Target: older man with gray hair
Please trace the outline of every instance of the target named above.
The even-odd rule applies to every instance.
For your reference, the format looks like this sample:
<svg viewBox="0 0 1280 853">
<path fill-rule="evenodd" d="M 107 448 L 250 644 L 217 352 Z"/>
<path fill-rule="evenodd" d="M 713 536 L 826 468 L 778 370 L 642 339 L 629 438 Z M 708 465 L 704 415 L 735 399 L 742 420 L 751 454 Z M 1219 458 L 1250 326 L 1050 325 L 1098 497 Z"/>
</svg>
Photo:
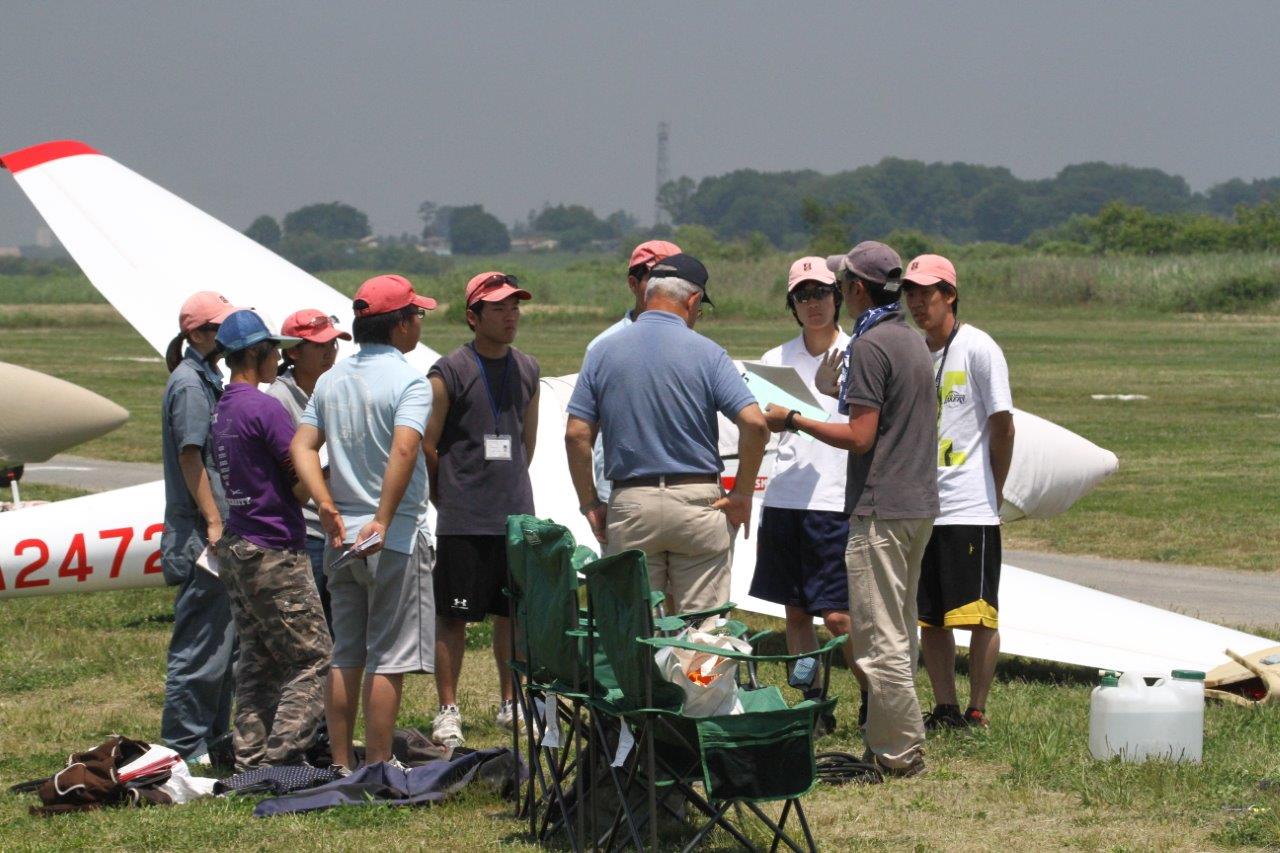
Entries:
<svg viewBox="0 0 1280 853">
<path fill-rule="evenodd" d="M 707 269 L 694 257 L 677 253 L 653 265 L 646 285 L 644 311 L 630 326 L 598 342 L 587 354 L 568 407 L 566 444 L 571 474 L 581 509 L 608 554 L 639 548 L 647 557 L 651 587 L 664 592 L 671 613 L 708 609 L 729 600 L 732 542 L 738 526 L 749 525 L 754 484 L 769 434 L 761 410 L 724 349 L 692 330 L 706 302 Z M 726 495 L 721 486 L 717 412 L 734 422 L 739 430 L 739 465 L 735 487 Z M 592 466 L 592 445 L 601 430 L 604 437 L 604 474 L 614 485 L 607 506 L 598 498 Z"/>
</svg>

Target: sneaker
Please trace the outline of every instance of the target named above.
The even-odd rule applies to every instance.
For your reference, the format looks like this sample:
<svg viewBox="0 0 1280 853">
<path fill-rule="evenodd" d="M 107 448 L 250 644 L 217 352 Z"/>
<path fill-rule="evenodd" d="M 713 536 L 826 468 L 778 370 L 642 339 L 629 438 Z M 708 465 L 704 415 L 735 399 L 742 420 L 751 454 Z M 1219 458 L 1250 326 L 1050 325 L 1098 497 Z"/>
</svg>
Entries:
<svg viewBox="0 0 1280 853">
<path fill-rule="evenodd" d="M 462 732 L 462 717 L 460 711 L 456 705 L 442 706 L 439 712 L 433 720 L 432 739 L 437 742 L 451 748 L 456 748 L 465 744 L 465 739 Z"/>
<path fill-rule="evenodd" d="M 966 716 L 961 714 L 958 706 L 953 704 L 937 704 L 932 711 L 924 715 L 924 726 L 927 731 L 936 731 L 944 729 L 959 729 L 967 726 Z"/>
<path fill-rule="evenodd" d="M 907 778 L 922 774 L 926 768 L 923 756 L 918 755 L 912 763 L 905 767 L 895 767 L 885 764 L 880 757 L 868 749 L 864 752 L 862 760 L 875 766 L 885 779 L 892 778 Z"/>
<path fill-rule="evenodd" d="M 523 721 L 523 716 L 522 711 L 518 704 L 511 700 L 503 700 L 500 704 L 499 708 L 495 717 L 495 722 L 499 727 L 510 730 L 517 726 L 522 725 Z"/>
<path fill-rule="evenodd" d="M 989 722 L 985 715 L 984 711 L 970 706 L 963 714 L 962 719 L 965 725 L 972 728 L 978 728 L 985 729 L 989 727 Z"/>
<path fill-rule="evenodd" d="M 343 765 L 337 764 L 329 764 L 328 770 L 338 775 L 339 778 L 346 778 L 351 775 L 352 771 Z"/>
</svg>

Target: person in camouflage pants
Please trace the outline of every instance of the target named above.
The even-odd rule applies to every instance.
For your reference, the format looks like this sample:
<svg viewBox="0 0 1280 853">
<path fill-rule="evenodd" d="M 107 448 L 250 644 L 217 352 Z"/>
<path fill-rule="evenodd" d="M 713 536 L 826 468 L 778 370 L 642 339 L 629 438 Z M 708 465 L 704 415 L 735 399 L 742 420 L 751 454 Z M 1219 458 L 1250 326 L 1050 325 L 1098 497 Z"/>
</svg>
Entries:
<svg viewBox="0 0 1280 853">
<path fill-rule="evenodd" d="M 293 469 L 288 449 L 296 428 L 281 402 L 258 390 L 259 383 L 269 383 L 276 377 L 280 347 L 296 344 L 300 339 L 272 335 L 260 317 L 245 309 L 227 316 L 216 337 L 232 376 L 214 412 L 211 430 L 215 464 L 229 502 L 224 534 L 214 547 L 218 572 L 227 590 L 240 646 L 240 658 L 236 667 L 234 741 L 236 771 L 267 765 L 301 764 L 315 737 L 323 711 L 323 684 L 330 666 L 332 644 L 311 567 L 301 503 L 309 498 Z"/>
<path fill-rule="evenodd" d="M 227 534 L 220 542 L 219 554 L 240 644 L 240 656 L 236 668 L 234 738 L 237 772 L 256 767 L 302 763 L 304 754 L 314 741 L 323 713 L 323 683 L 329 669 L 332 645 L 307 550 L 279 551 L 264 549 L 234 534 Z"/>
</svg>

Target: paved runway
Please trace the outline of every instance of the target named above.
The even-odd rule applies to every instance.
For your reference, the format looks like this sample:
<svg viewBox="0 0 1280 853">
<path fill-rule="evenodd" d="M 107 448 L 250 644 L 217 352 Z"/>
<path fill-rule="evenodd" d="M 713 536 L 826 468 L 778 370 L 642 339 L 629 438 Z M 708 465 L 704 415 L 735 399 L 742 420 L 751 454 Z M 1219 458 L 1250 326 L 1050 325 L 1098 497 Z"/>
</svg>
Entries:
<svg viewBox="0 0 1280 853">
<path fill-rule="evenodd" d="M 1005 559 L 1009 564 L 1213 622 L 1241 628 L 1280 628 L 1280 572 L 1243 572 L 1234 570 L 1021 551 L 1005 551 Z M 28 465 L 23 482 L 63 485 L 98 491 L 157 480 L 163 476 L 160 464 L 104 461 L 63 454 L 47 462 Z"/>
</svg>

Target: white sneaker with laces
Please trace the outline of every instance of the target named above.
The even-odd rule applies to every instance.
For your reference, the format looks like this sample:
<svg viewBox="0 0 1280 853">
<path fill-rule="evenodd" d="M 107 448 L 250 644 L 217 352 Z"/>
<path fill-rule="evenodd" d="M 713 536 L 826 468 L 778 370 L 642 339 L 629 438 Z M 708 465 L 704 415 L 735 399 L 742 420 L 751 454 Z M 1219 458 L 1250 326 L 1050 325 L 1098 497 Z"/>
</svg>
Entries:
<svg viewBox="0 0 1280 853">
<path fill-rule="evenodd" d="M 500 727 L 509 730 L 523 723 L 523 716 L 521 708 L 512 700 L 504 700 L 500 702 L 499 709 L 495 717 L 495 723 Z"/>
<path fill-rule="evenodd" d="M 462 732 L 462 717 L 460 711 L 456 705 L 442 707 L 433 722 L 432 739 L 437 742 L 451 748 L 455 748 L 465 745 L 465 739 Z"/>
</svg>

